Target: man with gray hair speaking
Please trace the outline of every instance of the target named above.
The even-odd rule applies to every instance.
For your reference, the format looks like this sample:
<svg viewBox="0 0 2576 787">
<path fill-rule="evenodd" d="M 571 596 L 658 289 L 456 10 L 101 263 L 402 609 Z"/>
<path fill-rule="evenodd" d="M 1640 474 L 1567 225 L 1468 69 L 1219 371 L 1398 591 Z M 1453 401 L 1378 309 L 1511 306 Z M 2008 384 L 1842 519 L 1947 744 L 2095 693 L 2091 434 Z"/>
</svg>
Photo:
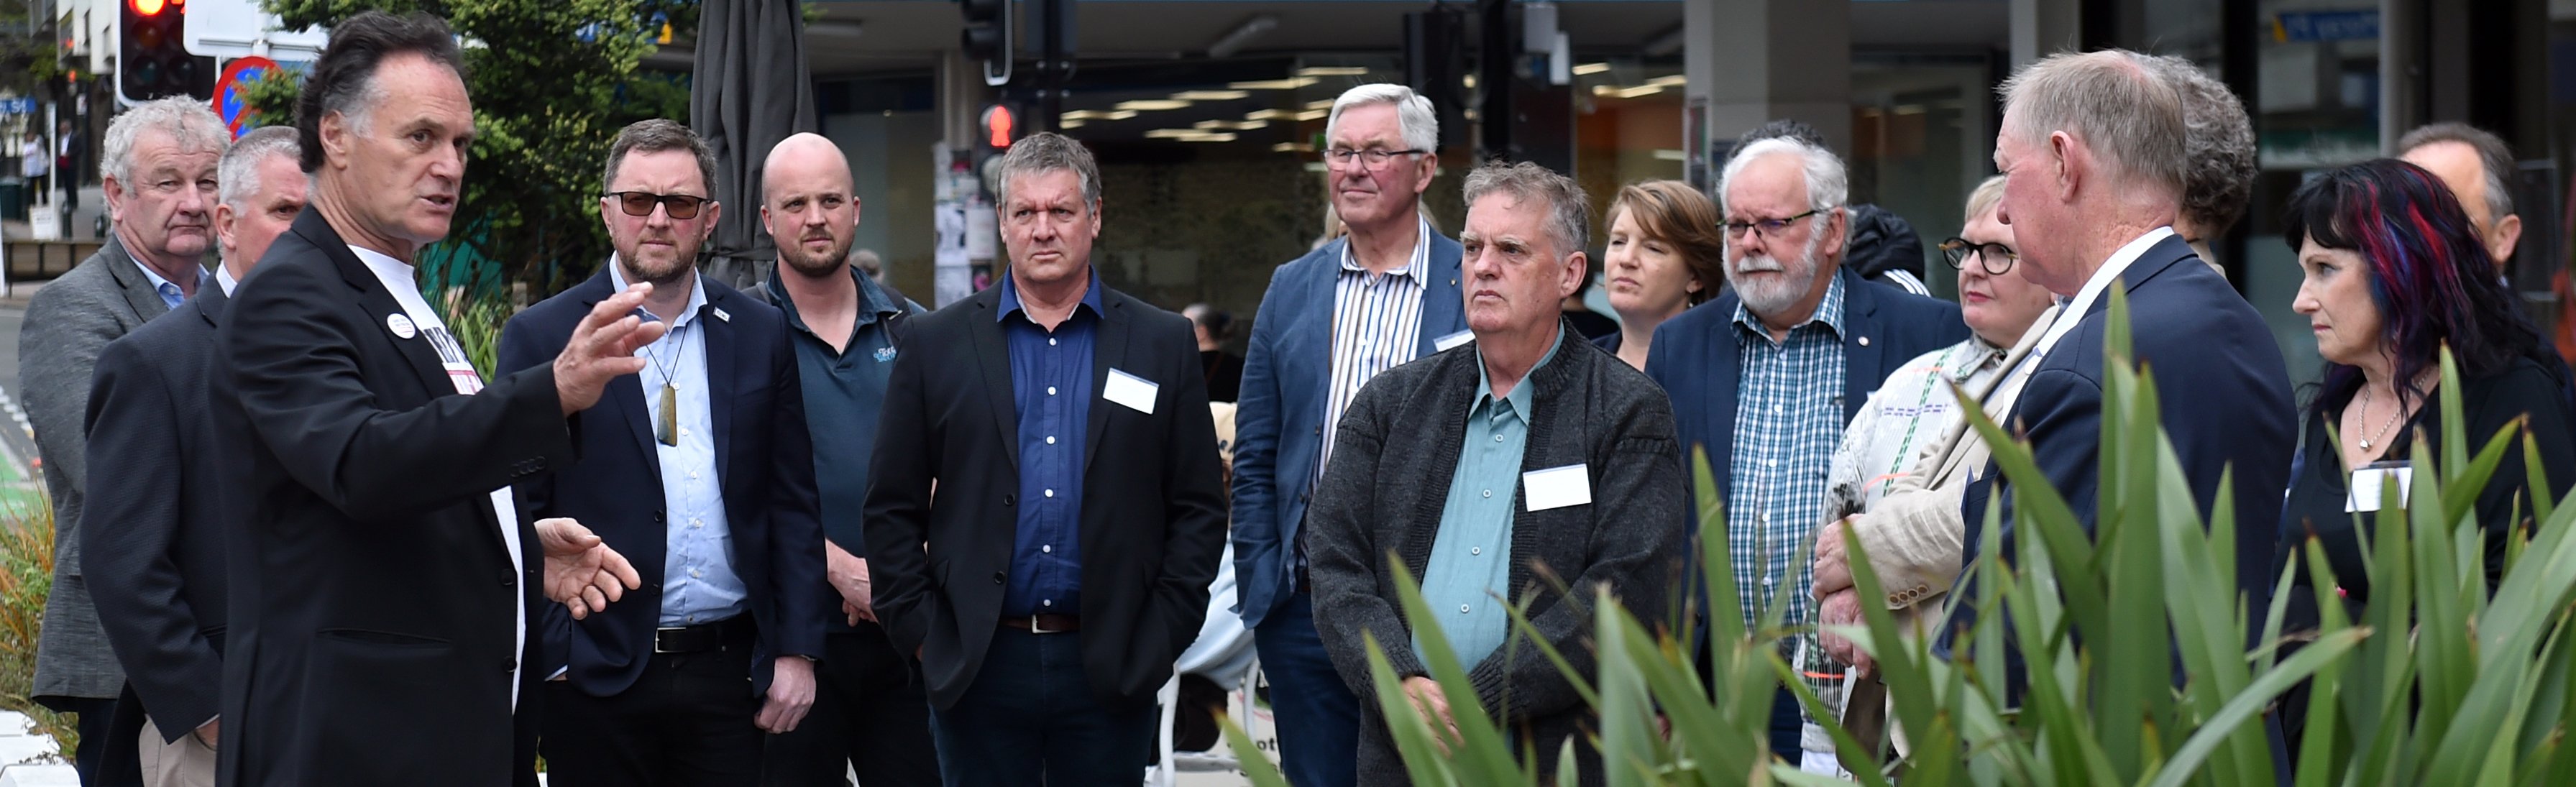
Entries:
<svg viewBox="0 0 2576 787">
<path fill-rule="evenodd" d="M 1530 163 L 1478 167 L 1465 181 L 1468 216 L 1462 236 L 1466 319 L 1474 341 L 1379 375 L 1356 399 L 1338 426 L 1337 457 L 1326 469 L 1306 519 L 1316 619 L 1324 645 L 1351 692 L 1372 697 L 1369 639 L 1380 645 L 1419 715 L 1446 745 L 1457 746 L 1455 713 L 1486 713 L 1508 727 L 1522 751 L 1536 754 L 1549 774 L 1565 740 L 1579 736 L 1590 713 L 1575 688 L 1523 631 L 1515 631 L 1506 604 L 1522 603 L 1537 634 L 1581 674 L 1592 673 L 1591 603 L 1605 587 L 1642 620 L 1659 621 L 1686 549 L 1687 496 L 1670 404 L 1652 381 L 1566 327 L 1557 304 L 1578 287 L 1585 270 L 1585 193 L 1570 179 Z M 1356 771 L 1361 784 L 1400 783 L 1406 778 L 1382 714 L 1363 712 Z M 1450 697 L 1429 677 L 1417 631 L 1433 622 L 1468 669 L 1476 695 Z M 1438 617 L 1409 621 L 1401 611 L 1390 554 L 1398 557 Z M 1577 756 L 1586 785 L 1602 780 L 1598 754 L 1578 742 Z M 1571 579 L 1571 593 L 1551 591 L 1552 578 Z"/>
<path fill-rule="evenodd" d="M 2286 488 L 2295 419 L 2284 362 L 2273 336 L 2255 310 L 2171 229 L 2185 197 L 2185 116 L 2181 98 L 2145 57 L 2130 51 L 2055 55 L 2026 67 L 2003 84 L 2006 106 L 1994 160 L 2007 179 L 1997 218 L 2015 229 L 2023 277 L 2071 301 L 2002 385 L 2021 392 L 2007 423 L 2021 424 L 2039 467 L 2090 533 L 2095 523 L 2109 289 L 2126 291 L 2134 356 L 2162 390 L 2192 392 L 2166 400 L 2160 419 L 2206 522 L 2221 476 L 2233 469 L 2238 590 L 2252 609 L 2262 609 L 2268 595 L 2279 506 L 2267 491 Z M 1990 463 L 1983 480 L 1966 490 L 1962 516 L 1971 525 L 1962 551 L 1972 565 L 1986 551 L 2016 555 L 2012 492 Z M 1980 613 L 1973 603 L 1957 603 L 1934 649 L 1948 658 L 1953 642 Z M 1998 543 L 1980 544 L 1988 505 L 2003 506 Z M 2021 686 L 2020 663 L 2006 653 L 2007 686 Z M 1951 598 L 1975 599 L 1973 580 L 1963 580 Z"/>
<path fill-rule="evenodd" d="M 248 133 L 220 159 L 214 225 L 224 258 L 212 288 L 203 288 L 168 319 L 155 320 L 108 345 L 98 362 L 86 419 L 89 458 L 114 472 L 91 475 L 81 531 L 83 575 L 130 688 L 117 707 L 117 734 L 136 738 L 144 783 L 156 787 L 213 787 L 220 734 L 221 662 L 228 600 L 224 534 L 225 497 L 240 478 L 230 471 L 233 453 L 215 436 L 212 421 L 223 413 L 211 396 L 216 330 L 225 316 L 229 294 L 304 205 L 307 187 L 294 128 L 272 126 Z"/>
</svg>

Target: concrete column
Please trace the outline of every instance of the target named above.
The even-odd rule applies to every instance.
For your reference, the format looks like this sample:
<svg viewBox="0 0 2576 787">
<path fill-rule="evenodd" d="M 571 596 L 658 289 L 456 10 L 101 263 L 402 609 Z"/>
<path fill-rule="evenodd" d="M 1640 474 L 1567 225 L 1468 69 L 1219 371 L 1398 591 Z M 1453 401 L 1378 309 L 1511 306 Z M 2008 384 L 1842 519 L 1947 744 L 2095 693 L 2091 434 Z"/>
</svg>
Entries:
<svg viewBox="0 0 2576 787">
<path fill-rule="evenodd" d="M 2079 49 L 2081 42 L 2081 0 L 2010 0 L 2009 34 L 2012 66 L 2016 69 L 2051 54 Z"/>
<path fill-rule="evenodd" d="M 982 63 L 966 57 L 962 51 L 953 49 L 940 52 L 934 65 L 936 94 L 936 110 L 941 120 L 943 144 L 951 150 L 965 150 L 971 147 L 979 130 L 980 113 L 987 102 L 992 90 L 983 83 Z"/>
<path fill-rule="evenodd" d="M 1684 0 L 1686 106 L 1706 106 L 1706 128 L 1713 155 L 1722 156 L 1734 137 L 1771 119 L 1792 118 L 1813 125 L 1837 151 L 1851 149 L 1850 4 L 1809 0 Z M 1724 160 L 1713 156 L 1711 178 Z"/>
</svg>

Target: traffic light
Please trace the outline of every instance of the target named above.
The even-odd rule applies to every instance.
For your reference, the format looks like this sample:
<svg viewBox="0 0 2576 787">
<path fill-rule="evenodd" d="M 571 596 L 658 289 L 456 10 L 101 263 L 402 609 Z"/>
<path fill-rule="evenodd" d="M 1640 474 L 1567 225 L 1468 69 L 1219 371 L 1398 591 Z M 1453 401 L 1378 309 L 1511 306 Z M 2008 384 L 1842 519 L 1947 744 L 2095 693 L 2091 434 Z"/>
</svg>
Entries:
<svg viewBox="0 0 2576 787">
<path fill-rule="evenodd" d="M 967 58 L 983 62 L 986 83 L 995 87 L 1009 82 L 1014 54 L 1010 0 L 959 0 L 964 23 L 960 38 L 961 47 Z"/>
<path fill-rule="evenodd" d="M 212 99 L 215 70 L 212 57 L 195 57 L 185 51 L 183 36 L 185 0 L 121 0 L 117 77 L 119 97 L 129 103 L 176 95 L 187 95 L 203 100 Z"/>
</svg>

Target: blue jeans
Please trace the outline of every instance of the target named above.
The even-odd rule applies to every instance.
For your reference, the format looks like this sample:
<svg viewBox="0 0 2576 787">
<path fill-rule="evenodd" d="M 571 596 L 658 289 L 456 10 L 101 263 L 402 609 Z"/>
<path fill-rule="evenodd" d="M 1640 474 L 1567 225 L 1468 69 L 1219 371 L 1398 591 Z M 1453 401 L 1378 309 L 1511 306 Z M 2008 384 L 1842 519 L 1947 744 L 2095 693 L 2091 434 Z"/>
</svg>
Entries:
<svg viewBox="0 0 2576 787">
<path fill-rule="evenodd" d="M 1155 744 L 1158 713 L 1150 698 L 1133 707 L 1105 707 L 1092 695 L 1081 659 L 1079 633 L 1040 634 L 1006 628 L 998 630 L 971 688 L 950 708 L 933 710 L 933 732 L 944 783 L 950 787 L 983 787 L 989 785 L 1138 785 Z"/>
<path fill-rule="evenodd" d="M 1313 623 L 1311 595 L 1301 589 L 1265 618 L 1254 632 L 1261 670 L 1268 680 L 1284 775 L 1296 787 L 1350 787 L 1356 783 L 1359 700 L 1337 674 Z"/>
</svg>

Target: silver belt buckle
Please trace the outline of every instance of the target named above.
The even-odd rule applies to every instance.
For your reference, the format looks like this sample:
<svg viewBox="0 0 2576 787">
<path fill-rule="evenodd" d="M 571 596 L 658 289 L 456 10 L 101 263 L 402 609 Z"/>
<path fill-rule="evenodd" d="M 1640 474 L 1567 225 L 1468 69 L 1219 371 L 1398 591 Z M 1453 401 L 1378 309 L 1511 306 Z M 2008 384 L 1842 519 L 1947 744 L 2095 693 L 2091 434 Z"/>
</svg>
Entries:
<svg viewBox="0 0 2576 787">
<path fill-rule="evenodd" d="M 1030 619 L 1029 631 L 1034 634 L 1043 634 L 1064 633 L 1068 630 L 1060 630 L 1044 628 L 1040 621 L 1040 616 L 1036 614 L 1031 614 Z"/>
<path fill-rule="evenodd" d="M 665 653 L 676 652 L 666 649 L 664 643 L 664 635 L 671 632 L 684 630 L 683 628 L 664 627 L 655 629 L 653 641 L 653 653 Z"/>
</svg>

